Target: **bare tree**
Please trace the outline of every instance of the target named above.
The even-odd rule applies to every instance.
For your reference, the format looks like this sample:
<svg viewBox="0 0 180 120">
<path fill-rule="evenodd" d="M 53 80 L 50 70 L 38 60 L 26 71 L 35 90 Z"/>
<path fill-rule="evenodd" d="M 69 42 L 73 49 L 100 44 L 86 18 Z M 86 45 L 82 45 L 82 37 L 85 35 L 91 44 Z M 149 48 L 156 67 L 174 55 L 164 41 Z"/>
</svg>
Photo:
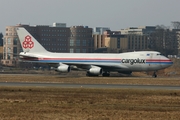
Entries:
<svg viewBox="0 0 180 120">
<path fill-rule="evenodd" d="M 175 21 L 171 22 L 174 29 L 180 29 L 180 22 L 178 21 Z"/>
<path fill-rule="evenodd" d="M 160 52 L 165 55 L 176 55 L 178 51 L 177 52 L 178 48 L 178 47 L 176 31 L 172 31 L 168 29 L 157 29 L 155 32 L 151 33 L 149 37 L 151 42 L 150 41 L 149 47 L 153 50 L 159 51 Z"/>
<path fill-rule="evenodd" d="M 170 28 L 164 25 L 156 25 L 156 29 L 163 29 L 164 30 Z"/>
</svg>

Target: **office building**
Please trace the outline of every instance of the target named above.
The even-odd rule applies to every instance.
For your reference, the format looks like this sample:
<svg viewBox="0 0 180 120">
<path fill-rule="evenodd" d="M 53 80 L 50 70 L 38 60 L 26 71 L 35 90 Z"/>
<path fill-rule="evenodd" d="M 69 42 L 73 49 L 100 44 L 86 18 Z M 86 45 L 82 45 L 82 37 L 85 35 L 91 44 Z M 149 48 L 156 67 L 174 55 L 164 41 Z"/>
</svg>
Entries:
<svg viewBox="0 0 180 120">
<path fill-rule="evenodd" d="M 121 32 L 119 31 L 112 31 L 108 30 L 103 32 L 105 33 L 102 35 L 93 35 L 95 48 L 97 49 L 96 52 L 99 48 L 99 51 L 103 52 L 114 53 L 118 53 L 134 51 L 149 50 L 148 46 L 149 42 L 148 35 L 134 34 L 121 34 Z M 105 49 L 106 48 L 108 49 Z"/>
<path fill-rule="evenodd" d="M 105 32 L 103 31 L 110 30 L 110 28 L 106 27 L 96 27 L 94 28 L 93 29 L 93 34 L 101 34 L 101 35 Z"/>
<path fill-rule="evenodd" d="M 71 53 L 92 53 L 94 50 L 94 43 L 92 35 L 92 28 L 88 28 L 88 26 L 73 26 L 71 27 L 70 28 L 70 40 L 68 44 L 70 54 Z"/>
<path fill-rule="evenodd" d="M 125 29 L 118 30 L 122 33 L 121 34 L 125 35 L 126 34 L 136 34 L 140 35 L 149 34 L 155 31 L 156 29 L 156 27 L 154 26 L 143 26 L 139 27 L 132 27 Z"/>
</svg>

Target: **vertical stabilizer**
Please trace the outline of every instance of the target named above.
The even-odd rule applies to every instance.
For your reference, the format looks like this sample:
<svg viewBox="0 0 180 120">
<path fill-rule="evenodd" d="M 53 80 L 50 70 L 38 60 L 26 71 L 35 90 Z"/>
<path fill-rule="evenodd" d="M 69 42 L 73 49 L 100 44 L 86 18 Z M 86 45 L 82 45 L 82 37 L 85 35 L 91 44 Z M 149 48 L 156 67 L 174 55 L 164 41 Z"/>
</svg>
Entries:
<svg viewBox="0 0 180 120">
<path fill-rule="evenodd" d="M 34 37 L 24 28 L 22 27 L 20 27 L 16 29 L 20 42 L 20 43 L 22 47 L 24 52 L 30 52 L 32 53 L 39 52 L 37 53 L 42 52 L 40 53 L 44 52 L 48 52 Z"/>
</svg>

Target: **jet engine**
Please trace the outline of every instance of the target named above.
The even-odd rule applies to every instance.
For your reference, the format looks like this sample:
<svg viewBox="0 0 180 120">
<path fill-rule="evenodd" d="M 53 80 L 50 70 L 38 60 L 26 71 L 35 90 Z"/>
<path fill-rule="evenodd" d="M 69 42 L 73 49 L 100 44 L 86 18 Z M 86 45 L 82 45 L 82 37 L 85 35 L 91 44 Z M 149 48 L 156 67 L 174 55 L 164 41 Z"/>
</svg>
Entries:
<svg viewBox="0 0 180 120">
<path fill-rule="evenodd" d="M 91 75 L 98 75 L 102 74 L 103 71 L 102 68 L 98 67 L 92 67 L 92 69 L 91 67 L 87 73 Z"/>
<path fill-rule="evenodd" d="M 61 64 L 56 70 L 56 71 L 61 72 L 70 72 L 71 69 L 70 66 L 63 64 Z"/>
</svg>

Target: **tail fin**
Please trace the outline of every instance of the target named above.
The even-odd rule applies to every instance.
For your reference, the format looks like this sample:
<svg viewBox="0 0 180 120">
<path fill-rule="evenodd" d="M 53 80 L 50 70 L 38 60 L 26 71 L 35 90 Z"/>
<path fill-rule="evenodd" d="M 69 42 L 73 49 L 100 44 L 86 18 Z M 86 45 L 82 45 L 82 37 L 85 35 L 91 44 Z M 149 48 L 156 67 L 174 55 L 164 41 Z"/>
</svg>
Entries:
<svg viewBox="0 0 180 120">
<path fill-rule="evenodd" d="M 17 33 L 19 37 L 20 42 L 24 52 L 32 52 L 30 53 L 39 52 L 48 52 L 34 37 L 24 28 L 22 27 L 20 27 L 16 29 Z"/>
</svg>

